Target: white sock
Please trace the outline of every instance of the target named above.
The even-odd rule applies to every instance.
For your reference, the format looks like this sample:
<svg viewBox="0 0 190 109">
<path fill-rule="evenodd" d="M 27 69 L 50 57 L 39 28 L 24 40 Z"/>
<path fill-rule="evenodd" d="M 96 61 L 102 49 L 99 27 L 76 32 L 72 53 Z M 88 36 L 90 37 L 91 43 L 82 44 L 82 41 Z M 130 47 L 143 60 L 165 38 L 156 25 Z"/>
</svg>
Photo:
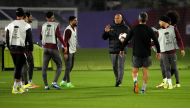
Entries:
<svg viewBox="0 0 190 109">
<path fill-rule="evenodd" d="M 58 84 L 56 82 L 52 82 L 52 84 Z"/>
<path fill-rule="evenodd" d="M 13 87 L 16 88 L 17 88 L 18 84 L 15 80 L 14 83 Z"/>
<path fill-rule="evenodd" d="M 169 79 L 167 79 L 169 85 L 172 85 L 172 81 L 171 78 Z"/>
<path fill-rule="evenodd" d="M 137 81 L 137 77 L 133 77 L 133 80 L 134 82 Z"/>
<path fill-rule="evenodd" d="M 146 89 L 147 84 L 143 82 L 142 89 L 143 90 L 145 91 Z"/>
<path fill-rule="evenodd" d="M 163 81 L 163 83 L 166 83 L 167 82 L 167 78 L 164 78 Z"/>
<path fill-rule="evenodd" d="M 32 82 L 32 80 L 29 80 L 28 83 L 31 84 Z"/>
<path fill-rule="evenodd" d="M 62 83 L 65 83 L 64 79 L 63 81 L 62 79 Z"/>
</svg>

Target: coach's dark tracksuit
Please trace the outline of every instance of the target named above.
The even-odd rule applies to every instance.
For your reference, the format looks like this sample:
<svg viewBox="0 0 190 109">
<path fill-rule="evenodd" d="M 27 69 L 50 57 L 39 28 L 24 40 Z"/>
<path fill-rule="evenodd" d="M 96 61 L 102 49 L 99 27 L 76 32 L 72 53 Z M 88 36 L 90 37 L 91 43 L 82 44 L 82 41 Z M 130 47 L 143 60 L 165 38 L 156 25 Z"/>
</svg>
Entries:
<svg viewBox="0 0 190 109">
<path fill-rule="evenodd" d="M 104 32 L 102 36 L 103 39 L 106 40 L 108 39 L 109 41 L 109 51 L 112 62 L 112 64 L 116 80 L 116 85 L 118 82 L 121 83 L 123 78 L 124 70 L 125 54 L 124 56 L 120 56 L 119 54 L 121 50 L 122 51 L 126 52 L 125 49 L 119 39 L 120 32 L 121 33 L 127 33 L 127 35 L 129 31 L 129 27 L 122 22 L 121 24 L 115 24 L 111 25 L 111 29 L 110 32 Z"/>
</svg>

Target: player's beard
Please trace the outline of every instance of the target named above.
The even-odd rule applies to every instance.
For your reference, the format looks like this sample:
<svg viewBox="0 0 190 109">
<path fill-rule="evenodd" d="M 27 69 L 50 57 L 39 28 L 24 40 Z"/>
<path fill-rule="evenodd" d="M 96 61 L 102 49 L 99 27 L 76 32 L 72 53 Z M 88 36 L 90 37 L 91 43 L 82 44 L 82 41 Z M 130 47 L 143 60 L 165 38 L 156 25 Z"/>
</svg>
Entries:
<svg viewBox="0 0 190 109">
<path fill-rule="evenodd" d="M 29 20 L 28 23 L 32 23 L 32 20 Z"/>
</svg>

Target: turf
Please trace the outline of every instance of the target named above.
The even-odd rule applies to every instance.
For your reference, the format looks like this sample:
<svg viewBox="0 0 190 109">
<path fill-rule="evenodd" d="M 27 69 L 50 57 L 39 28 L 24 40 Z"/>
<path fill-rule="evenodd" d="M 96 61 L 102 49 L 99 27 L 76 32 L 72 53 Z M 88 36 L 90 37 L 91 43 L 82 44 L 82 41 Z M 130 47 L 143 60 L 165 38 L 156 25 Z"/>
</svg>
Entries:
<svg viewBox="0 0 190 109">
<path fill-rule="evenodd" d="M 179 72 L 180 72 L 181 88 L 176 88 L 172 90 L 160 89 L 155 88 L 156 85 L 161 82 L 161 73 L 159 67 L 159 62 L 153 58 L 153 64 L 150 69 L 149 78 L 149 82 L 147 88 L 147 92 L 144 94 L 134 94 L 132 90 L 133 88 L 133 82 L 131 76 L 131 50 L 128 52 L 125 67 L 125 71 L 124 80 L 122 86 L 117 88 L 113 86 L 115 84 L 113 71 L 111 69 L 111 64 L 107 50 L 103 49 L 80 49 L 76 55 L 76 61 L 75 65 L 74 70 L 71 75 L 72 78 L 72 82 L 76 87 L 72 89 L 66 89 L 58 90 L 52 89 L 48 91 L 44 90 L 42 78 L 41 71 L 34 71 L 34 76 L 33 82 L 41 86 L 40 88 L 32 89 L 28 92 L 24 94 L 19 95 L 15 95 L 11 94 L 11 90 L 13 83 L 13 70 L 9 71 L 0 71 L 0 107 L 40 107 L 63 107 L 61 108 L 68 107 L 109 107 L 107 108 L 116 107 L 165 107 L 177 108 L 184 107 L 190 107 L 190 86 L 189 79 L 190 75 L 189 71 L 190 61 L 189 50 L 188 48 L 186 57 L 182 58 L 178 55 L 178 64 L 180 69 Z M 49 84 L 51 84 L 54 75 L 54 71 L 48 71 L 48 76 Z M 141 87 L 142 81 L 142 73 L 139 73 L 139 82 Z M 58 82 L 60 82 L 63 76 L 64 72 L 63 70 Z M 173 76 L 173 83 L 175 83 L 175 80 Z"/>
<path fill-rule="evenodd" d="M 150 77 L 148 86 L 147 93 L 143 94 L 134 94 L 132 90 L 133 84 L 130 71 L 126 69 L 123 84 L 122 86 L 118 88 L 114 87 L 114 79 L 112 71 L 72 71 L 72 82 L 76 87 L 72 89 L 68 89 L 56 90 L 51 88 L 51 90 L 47 91 L 42 88 L 44 88 L 42 83 L 41 72 L 39 71 L 35 71 L 34 78 L 34 83 L 35 83 L 41 86 L 40 88 L 32 89 L 27 93 L 20 95 L 15 95 L 11 94 L 12 78 L 12 73 L 5 72 L 1 73 L 0 94 L 0 107 L 60 107 L 109 107 L 107 108 L 116 107 L 179 107 L 190 107 L 190 87 L 189 80 L 190 74 L 188 70 L 180 70 L 180 75 L 182 88 L 176 88 L 172 90 L 160 89 L 154 87 L 161 81 L 160 74 L 160 70 L 151 70 L 149 77 Z M 50 71 L 48 74 L 49 82 L 50 83 L 52 79 L 54 72 Z M 138 78 L 142 78 L 141 72 Z M 142 81 L 139 81 L 141 86 Z"/>
</svg>

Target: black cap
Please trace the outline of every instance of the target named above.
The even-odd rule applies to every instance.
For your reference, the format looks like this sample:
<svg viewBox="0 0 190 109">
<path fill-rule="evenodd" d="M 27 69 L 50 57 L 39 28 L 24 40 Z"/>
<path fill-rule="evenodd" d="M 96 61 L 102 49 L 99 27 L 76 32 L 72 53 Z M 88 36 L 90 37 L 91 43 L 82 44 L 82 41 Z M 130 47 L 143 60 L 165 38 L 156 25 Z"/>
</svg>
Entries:
<svg viewBox="0 0 190 109">
<path fill-rule="evenodd" d="M 18 8 L 16 11 L 16 16 L 21 17 L 25 15 L 24 10 L 22 8 Z"/>
<path fill-rule="evenodd" d="M 162 16 L 158 19 L 166 23 L 170 24 L 171 20 L 168 16 L 162 15 L 164 16 Z"/>
</svg>

